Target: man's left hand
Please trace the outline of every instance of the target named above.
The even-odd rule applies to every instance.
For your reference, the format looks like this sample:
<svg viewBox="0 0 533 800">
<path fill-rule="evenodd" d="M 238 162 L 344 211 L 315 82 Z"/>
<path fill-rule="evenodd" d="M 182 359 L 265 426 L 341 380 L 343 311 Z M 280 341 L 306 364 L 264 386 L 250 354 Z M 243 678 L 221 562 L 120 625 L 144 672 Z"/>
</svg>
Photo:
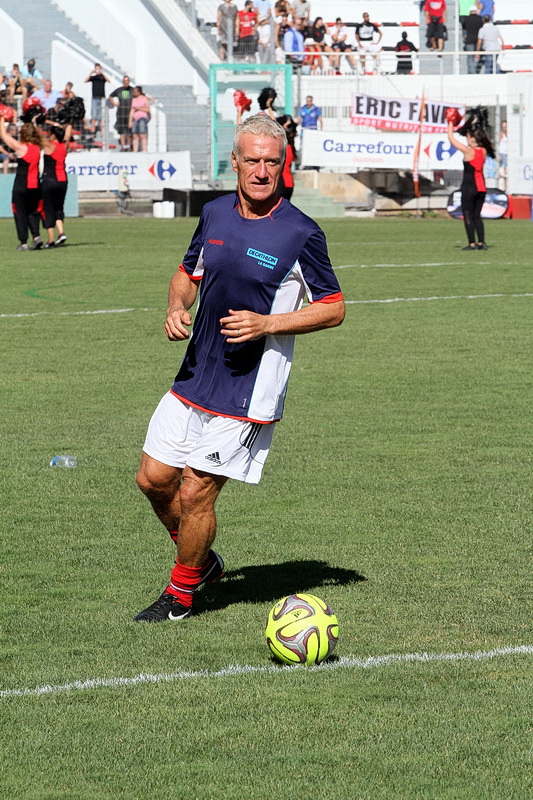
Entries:
<svg viewBox="0 0 533 800">
<path fill-rule="evenodd" d="M 221 334 L 227 337 L 227 341 L 231 343 L 239 343 L 254 340 L 260 338 L 268 333 L 267 316 L 246 310 L 236 311 L 229 308 L 229 316 L 220 319 L 221 330 Z"/>
</svg>

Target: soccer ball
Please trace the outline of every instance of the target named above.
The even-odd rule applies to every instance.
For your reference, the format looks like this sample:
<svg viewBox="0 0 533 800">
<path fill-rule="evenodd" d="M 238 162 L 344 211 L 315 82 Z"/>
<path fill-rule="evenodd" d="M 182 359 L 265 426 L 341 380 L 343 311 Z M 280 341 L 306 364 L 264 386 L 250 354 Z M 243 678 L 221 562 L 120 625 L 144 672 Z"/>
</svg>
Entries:
<svg viewBox="0 0 533 800">
<path fill-rule="evenodd" d="M 269 648 L 276 659 L 287 664 L 319 664 L 331 655 L 336 645 L 338 637 L 338 621 L 330 607 L 323 601 L 314 595 L 301 593 L 290 595 L 279 600 L 271 610 L 268 616 L 265 634 Z"/>
</svg>

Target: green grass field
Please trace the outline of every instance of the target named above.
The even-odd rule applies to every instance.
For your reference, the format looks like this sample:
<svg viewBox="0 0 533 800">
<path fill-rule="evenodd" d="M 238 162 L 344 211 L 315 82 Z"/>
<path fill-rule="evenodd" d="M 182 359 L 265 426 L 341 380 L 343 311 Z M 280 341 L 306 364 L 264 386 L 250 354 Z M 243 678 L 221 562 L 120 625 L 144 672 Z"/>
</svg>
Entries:
<svg viewBox="0 0 533 800">
<path fill-rule="evenodd" d="M 186 248 L 196 220 L 69 219 L 69 244 L 61 250 L 18 253 L 12 220 L 0 220 L 2 381 L 1 564 L 0 797 L 13 800 L 269 800 L 274 797 L 399 799 L 528 798 L 532 796 L 531 470 L 532 222 L 496 221 L 487 224 L 488 252 L 465 253 L 462 223 L 440 219 L 323 220 L 331 256 L 348 303 L 344 326 L 298 339 L 286 409 L 259 487 L 229 482 L 218 501 L 218 548 L 226 562 L 226 579 L 197 593 L 196 616 L 180 624 L 138 625 L 131 618 L 163 590 L 174 558 L 171 543 L 133 481 L 149 416 L 176 374 L 184 345 L 167 342 L 163 330 L 168 280 Z M 282 668 L 273 663 L 262 635 L 267 614 L 276 599 L 299 590 L 322 596 L 337 613 L 341 632 L 335 658 L 319 668 Z M 60 452 L 77 455 L 78 469 L 50 469 L 49 460 Z"/>
</svg>

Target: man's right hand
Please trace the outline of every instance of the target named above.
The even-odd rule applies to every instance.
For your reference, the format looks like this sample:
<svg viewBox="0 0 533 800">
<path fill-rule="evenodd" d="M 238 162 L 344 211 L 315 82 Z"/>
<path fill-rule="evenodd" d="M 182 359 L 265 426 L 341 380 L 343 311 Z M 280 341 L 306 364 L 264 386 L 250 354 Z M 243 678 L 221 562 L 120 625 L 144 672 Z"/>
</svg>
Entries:
<svg viewBox="0 0 533 800">
<path fill-rule="evenodd" d="M 167 312 L 167 316 L 164 329 L 168 339 L 171 341 L 181 341 L 189 338 L 189 330 L 187 329 L 192 323 L 192 319 L 190 313 L 184 308 L 172 308 Z"/>
</svg>

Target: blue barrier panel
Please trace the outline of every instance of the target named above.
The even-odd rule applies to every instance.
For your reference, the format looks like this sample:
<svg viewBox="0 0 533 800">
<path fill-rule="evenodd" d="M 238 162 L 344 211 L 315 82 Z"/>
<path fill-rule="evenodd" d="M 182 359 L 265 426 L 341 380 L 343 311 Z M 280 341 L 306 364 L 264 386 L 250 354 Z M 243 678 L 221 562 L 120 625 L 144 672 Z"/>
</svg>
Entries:
<svg viewBox="0 0 533 800">
<path fill-rule="evenodd" d="M 0 218 L 12 218 L 11 198 L 14 179 L 14 174 L 0 174 Z M 64 207 L 65 217 L 79 217 L 78 191 L 77 186 L 77 177 L 75 176 L 69 176 L 67 193 Z"/>
</svg>

